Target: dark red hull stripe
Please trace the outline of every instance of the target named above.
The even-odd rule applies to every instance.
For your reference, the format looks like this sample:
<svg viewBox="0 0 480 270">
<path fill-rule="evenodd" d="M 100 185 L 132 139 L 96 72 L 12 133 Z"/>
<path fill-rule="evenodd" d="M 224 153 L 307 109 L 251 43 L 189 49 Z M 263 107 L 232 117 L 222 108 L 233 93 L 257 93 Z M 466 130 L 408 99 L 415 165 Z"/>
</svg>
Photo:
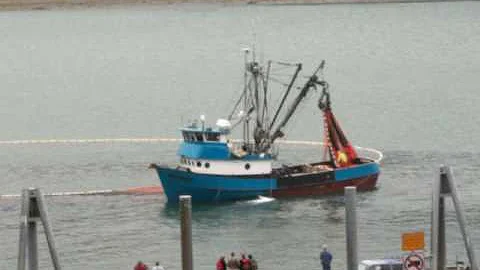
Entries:
<svg viewBox="0 0 480 270">
<path fill-rule="evenodd" d="M 344 187 L 349 186 L 356 186 L 358 191 L 363 191 L 372 190 L 375 188 L 378 177 L 378 174 L 368 176 L 345 181 L 329 182 L 324 182 L 320 184 L 316 185 L 291 186 L 274 190 L 272 190 L 272 197 L 283 197 L 306 196 L 320 195 L 331 194 L 338 194 L 344 192 Z"/>
</svg>

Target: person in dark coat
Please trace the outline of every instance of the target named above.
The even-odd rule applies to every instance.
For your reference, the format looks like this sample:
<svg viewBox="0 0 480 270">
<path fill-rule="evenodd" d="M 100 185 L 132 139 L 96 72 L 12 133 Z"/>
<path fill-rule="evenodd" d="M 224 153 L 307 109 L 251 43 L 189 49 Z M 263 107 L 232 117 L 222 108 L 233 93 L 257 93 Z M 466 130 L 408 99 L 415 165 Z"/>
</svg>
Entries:
<svg viewBox="0 0 480 270">
<path fill-rule="evenodd" d="M 320 254 L 320 259 L 323 270 L 331 270 L 331 264 L 333 257 L 331 253 L 328 250 L 326 245 L 321 246 L 323 250 Z"/>
<path fill-rule="evenodd" d="M 250 261 L 251 268 L 249 269 L 253 270 L 257 270 L 258 268 L 258 264 L 256 260 L 255 260 L 251 254 L 250 255 L 249 253 L 248 258 Z"/>
</svg>

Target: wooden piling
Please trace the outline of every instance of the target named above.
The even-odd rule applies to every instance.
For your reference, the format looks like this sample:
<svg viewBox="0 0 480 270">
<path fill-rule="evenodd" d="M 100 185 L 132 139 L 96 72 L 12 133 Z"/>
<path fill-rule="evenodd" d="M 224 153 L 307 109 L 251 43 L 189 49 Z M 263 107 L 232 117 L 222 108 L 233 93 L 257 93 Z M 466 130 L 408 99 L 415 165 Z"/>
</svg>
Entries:
<svg viewBox="0 0 480 270">
<path fill-rule="evenodd" d="M 181 246 L 182 266 L 182 270 L 193 270 L 192 234 L 191 215 L 191 195 L 181 195 L 180 198 L 180 208 L 181 230 Z"/>
<path fill-rule="evenodd" d="M 346 205 L 345 209 L 346 213 L 346 235 L 347 257 L 347 270 L 358 270 L 358 253 L 357 232 L 356 209 L 356 187 L 350 186 L 345 188 L 345 199 Z"/>
</svg>

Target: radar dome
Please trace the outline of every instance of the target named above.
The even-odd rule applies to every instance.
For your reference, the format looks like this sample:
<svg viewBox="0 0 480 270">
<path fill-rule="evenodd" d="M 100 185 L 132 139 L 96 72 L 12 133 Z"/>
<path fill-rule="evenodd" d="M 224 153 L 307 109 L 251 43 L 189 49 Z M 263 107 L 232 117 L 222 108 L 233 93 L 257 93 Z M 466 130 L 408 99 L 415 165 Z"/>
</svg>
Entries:
<svg viewBox="0 0 480 270">
<path fill-rule="evenodd" d="M 224 130 L 229 130 L 231 128 L 231 124 L 230 121 L 229 121 L 225 119 L 218 119 L 216 123 L 216 125 L 219 129 Z"/>
</svg>

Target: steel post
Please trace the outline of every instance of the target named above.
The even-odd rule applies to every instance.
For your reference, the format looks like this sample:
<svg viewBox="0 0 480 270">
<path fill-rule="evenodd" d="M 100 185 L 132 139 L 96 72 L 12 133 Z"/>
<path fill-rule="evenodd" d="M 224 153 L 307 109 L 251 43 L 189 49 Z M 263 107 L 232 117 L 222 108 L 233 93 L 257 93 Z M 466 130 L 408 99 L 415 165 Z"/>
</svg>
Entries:
<svg viewBox="0 0 480 270">
<path fill-rule="evenodd" d="M 479 270 L 475 255 L 474 249 L 469 237 L 466 226 L 466 222 L 465 218 L 463 214 L 463 209 L 461 205 L 453 179 L 453 175 L 450 167 L 443 167 L 443 169 L 446 174 L 451 193 L 452 198 L 455 209 L 456 214 L 459 225 L 463 238 L 468 258 L 469 258 L 471 270 Z"/>
<path fill-rule="evenodd" d="M 440 196 L 439 201 L 439 206 L 438 233 L 438 254 L 437 261 L 438 261 L 437 265 L 439 270 L 445 270 L 446 264 L 446 245 L 445 230 L 446 226 L 445 221 L 445 198 L 442 196 Z"/>
<path fill-rule="evenodd" d="M 35 220 L 31 220 L 29 221 L 28 222 L 28 252 L 29 270 L 38 270 L 38 251 L 37 230 L 37 224 Z"/>
<path fill-rule="evenodd" d="M 434 178 L 432 189 L 432 210 L 431 233 L 431 270 L 439 270 L 438 266 L 439 240 L 439 212 L 440 190 L 440 183 L 441 175 L 442 171 L 440 169 L 440 176 Z"/>
<path fill-rule="evenodd" d="M 357 270 L 358 268 L 357 251 L 358 253 L 357 233 L 356 210 L 356 187 L 345 187 L 345 196 L 346 208 L 345 207 L 346 214 L 346 233 L 347 255 L 347 270 Z"/>
<path fill-rule="evenodd" d="M 29 205 L 29 193 L 27 189 L 23 189 L 22 192 L 21 210 L 20 217 L 20 223 L 19 244 L 17 264 L 17 270 L 26 270 L 26 260 L 27 256 L 26 249 L 26 242 L 28 238 L 27 222 Z"/>
<path fill-rule="evenodd" d="M 191 195 L 181 195 L 180 198 L 180 208 L 181 230 L 181 246 L 182 266 L 182 270 L 193 270 L 193 262 L 192 241 L 192 237 L 191 214 Z"/>
<path fill-rule="evenodd" d="M 55 270 L 62 270 L 59 262 L 59 258 L 57 253 L 52 231 L 49 221 L 48 213 L 43 194 L 40 189 L 35 189 L 33 192 L 36 197 L 39 215 L 41 220 L 43 224 L 44 230 L 52 261 L 53 266 Z"/>
</svg>

